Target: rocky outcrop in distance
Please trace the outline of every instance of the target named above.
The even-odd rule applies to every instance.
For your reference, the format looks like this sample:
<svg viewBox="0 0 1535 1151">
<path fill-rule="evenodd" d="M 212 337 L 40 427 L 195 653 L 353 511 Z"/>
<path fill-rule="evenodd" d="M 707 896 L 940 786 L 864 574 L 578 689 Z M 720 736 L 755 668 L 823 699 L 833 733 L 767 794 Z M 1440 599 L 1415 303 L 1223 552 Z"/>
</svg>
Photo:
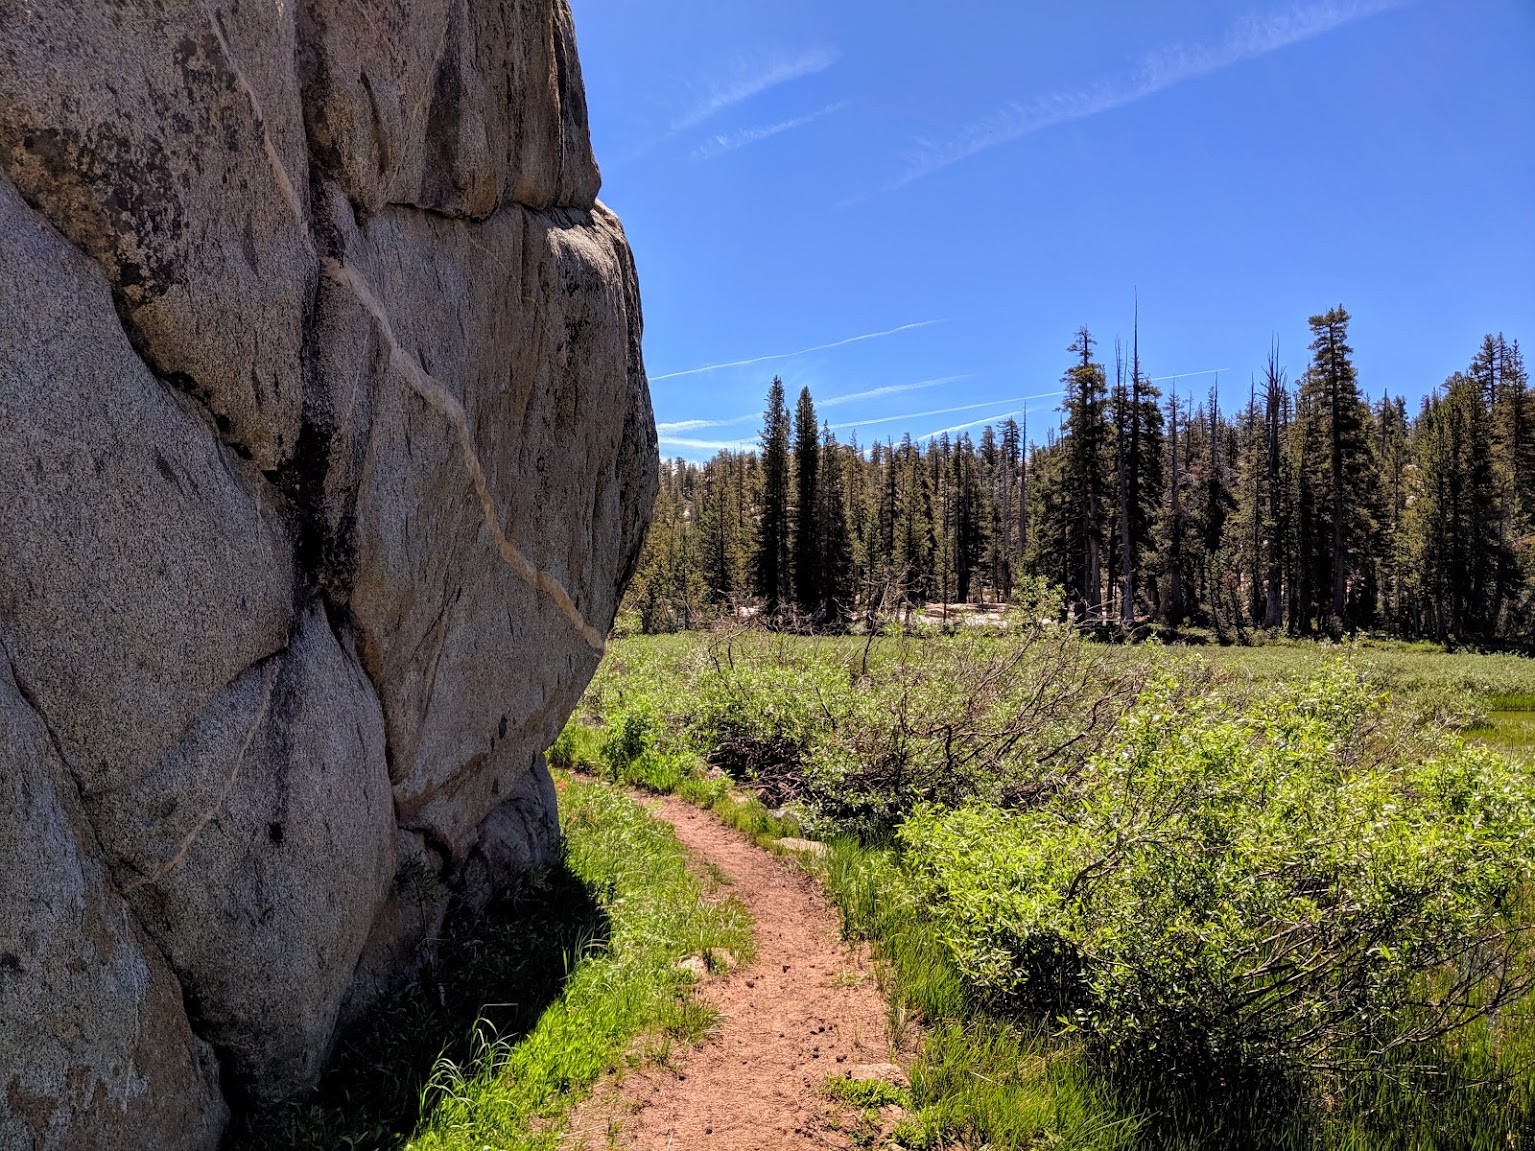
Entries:
<svg viewBox="0 0 1535 1151">
<path fill-rule="evenodd" d="M 0 0 L 0 1148 L 66 1150 L 216 1148 L 233 1114 L 300 1096 L 317 1081 L 340 1026 L 409 974 L 445 908 L 411 904 L 398 879 L 429 868 L 443 890 L 481 901 L 558 851 L 554 792 L 542 758 L 593 672 L 648 521 L 657 468 L 634 265 L 619 222 L 600 202 L 570 12 L 561 0 L 324 0 L 160 0 L 152 5 Z"/>
</svg>

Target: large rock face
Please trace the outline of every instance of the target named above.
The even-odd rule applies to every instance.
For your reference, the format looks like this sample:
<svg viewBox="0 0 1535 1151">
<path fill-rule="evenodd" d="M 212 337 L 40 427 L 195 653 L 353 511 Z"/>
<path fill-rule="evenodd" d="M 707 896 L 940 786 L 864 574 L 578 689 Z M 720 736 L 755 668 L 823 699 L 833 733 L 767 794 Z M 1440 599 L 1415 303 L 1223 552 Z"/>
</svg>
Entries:
<svg viewBox="0 0 1535 1151">
<path fill-rule="evenodd" d="M 231 1111 L 301 1094 L 319 1075 L 339 1024 L 412 969 L 442 910 L 411 904 L 398 879 L 431 868 L 447 888 L 480 899 L 558 849 L 553 792 L 541 757 L 590 676 L 643 536 L 657 468 L 633 265 L 619 223 L 599 202 L 570 15 L 563 0 L 303 0 L 293 5 L 191 0 L 129 5 L 0 0 L 0 1147 L 10 1148 L 199 1148 L 216 1146 Z"/>
</svg>

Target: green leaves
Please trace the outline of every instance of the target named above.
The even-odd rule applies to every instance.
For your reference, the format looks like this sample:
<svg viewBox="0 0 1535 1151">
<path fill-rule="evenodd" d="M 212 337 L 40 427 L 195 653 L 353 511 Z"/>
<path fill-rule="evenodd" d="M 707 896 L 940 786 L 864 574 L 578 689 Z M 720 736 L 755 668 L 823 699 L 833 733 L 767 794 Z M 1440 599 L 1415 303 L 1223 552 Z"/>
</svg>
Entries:
<svg viewBox="0 0 1535 1151">
<path fill-rule="evenodd" d="M 907 867 L 924 905 L 933 908 L 955 962 L 979 994 L 1004 1011 L 1065 1018 L 1124 1059 L 1180 1060 L 1192 1068 L 1365 1064 L 1386 1050 L 1435 1038 L 1508 1000 L 1529 981 L 1510 961 L 1526 948 L 1516 900 L 1529 880 L 1535 794 L 1528 776 L 1483 750 L 1452 745 L 1421 761 L 1371 732 L 1381 700 L 1341 666 L 1319 678 L 1249 702 L 1240 714 L 1214 696 L 1181 699 L 1172 680 L 1157 681 L 1122 720 L 1116 737 L 1071 784 L 1034 809 L 1014 813 L 983 805 L 920 809 L 899 833 Z"/>
</svg>

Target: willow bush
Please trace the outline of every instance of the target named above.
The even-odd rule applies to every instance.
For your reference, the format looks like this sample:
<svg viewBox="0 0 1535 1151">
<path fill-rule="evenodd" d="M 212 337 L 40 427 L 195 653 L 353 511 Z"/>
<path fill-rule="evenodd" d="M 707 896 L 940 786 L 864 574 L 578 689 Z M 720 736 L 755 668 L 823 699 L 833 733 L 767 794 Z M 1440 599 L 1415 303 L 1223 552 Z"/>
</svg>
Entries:
<svg viewBox="0 0 1535 1151">
<path fill-rule="evenodd" d="M 1152 684 L 1122 718 L 1114 734 L 1065 784 L 1014 810 L 988 803 L 920 806 L 898 832 L 905 872 L 972 991 L 994 1010 L 1083 1033 L 1116 1059 L 1190 1077 L 1235 1076 L 1257 1072 L 1411 1066 L 1407 1053 L 1521 998 L 1535 975 L 1526 910 L 1535 828 L 1535 791 L 1527 774 L 1486 750 L 1416 735 L 1393 723 L 1380 697 L 1342 666 L 1315 680 L 1246 698 L 1239 709 L 1215 692 L 1192 695 L 1165 678 Z"/>
</svg>

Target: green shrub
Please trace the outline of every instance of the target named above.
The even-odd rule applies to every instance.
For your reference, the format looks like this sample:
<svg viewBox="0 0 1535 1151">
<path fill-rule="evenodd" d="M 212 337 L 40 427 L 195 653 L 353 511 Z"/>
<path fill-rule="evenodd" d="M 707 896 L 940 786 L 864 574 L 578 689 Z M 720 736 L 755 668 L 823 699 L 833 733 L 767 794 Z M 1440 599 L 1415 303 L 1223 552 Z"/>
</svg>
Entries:
<svg viewBox="0 0 1535 1151">
<path fill-rule="evenodd" d="M 654 750 L 654 738 L 656 727 L 656 718 L 652 709 L 642 702 L 632 706 L 610 722 L 607 735 L 601 746 L 601 755 L 612 779 L 616 781 L 644 755 Z"/>
<path fill-rule="evenodd" d="M 753 786 L 770 805 L 801 802 L 822 834 L 852 834 L 868 842 L 885 841 L 917 803 L 1016 802 L 1075 770 L 1112 730 L 1116 714 L 1135 699 L 1153 664 L 1150 658 L 1091 644 L 1073 628 L 1044 622 L 1007 633 L 814 642 L 767 635 L 734 637 L 691 670 L 696 687 L 689 734 L 697 750 L 737 779 Z"/>
<path fill-rule="evenodd" d="M 587 725 L 576 716 L 572 715 L 546 756 L 551 766 L 572 770 L 595 771 L 603 764 L 602 753 L 603 741 L 601 732 Z"/>
<path fill-rule="evenodd" d="M 1521 907 L 1535 833 L 1535 792 L 1528 777 L 1488 752 L 1454 745 L 1421 759 L 1376 730 L 1378 699 L 1341 667 L 1312 683 L 1280 689 L 1234 713 L 1213 695 L 1191 700 L 1160 682 L 1124 717 L 1116 740 L 1066 788 L 1026 810 L 922 807 L 899 834 L 910 873 L 965 979 L 1004 1014 L 1058 1019 L 1123 1059 L 1202 1076 L 1224 1067 L 1241 1071 L 1378 1065 L 1390 1051 L 1426 1043 L 1515 999 L 1531 982 Z"/>
<path fill-rule="evenodd" d="M 800 763 L 826 724 L 847 711 L 848 680 L 833 661 L 818 657 L 815 651 L 759 635 L 735 641 L 712 673 L 702 676 L 697 685 L 697 709 L 691 733 L 712 760 L 735 778 L 771 788 L 783 785 L 786 776 L 796 775 Z M 784 796 L 773 794 L 769 802 L 781 800 Z"/>
</svg>

